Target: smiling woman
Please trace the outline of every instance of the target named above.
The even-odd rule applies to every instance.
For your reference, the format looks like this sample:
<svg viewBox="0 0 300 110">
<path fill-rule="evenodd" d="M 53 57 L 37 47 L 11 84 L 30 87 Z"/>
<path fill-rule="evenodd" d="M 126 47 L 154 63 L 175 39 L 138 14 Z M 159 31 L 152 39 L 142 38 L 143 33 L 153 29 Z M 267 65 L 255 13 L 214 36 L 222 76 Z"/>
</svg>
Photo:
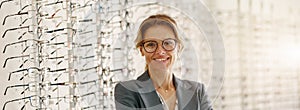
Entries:
<svg viewBox="0 0 300 110">
<path fill-rule="evenodd" d="M 135 80 L 128 81 L 117 84 L 115 88 L 115 101 L 117 110 L 145 109 L 172 110 L 212 110 L 211 102 L 209 100 L 207 95 L 203 84 L 197 82 L 182 80 L 174 76 L 172 70 L 173 65 L 180 52 L 182 51 L 183 45 L 182 41 L 178 35 L 176 22 L 170 17 L 166 15 L 162 15 L 153 15 L 143 21 L 139 28 L 138 35 L 135 41 L 136 46 L 144 57 L 146 62 L 146 68 L 144 73 Z"/>
</svg>

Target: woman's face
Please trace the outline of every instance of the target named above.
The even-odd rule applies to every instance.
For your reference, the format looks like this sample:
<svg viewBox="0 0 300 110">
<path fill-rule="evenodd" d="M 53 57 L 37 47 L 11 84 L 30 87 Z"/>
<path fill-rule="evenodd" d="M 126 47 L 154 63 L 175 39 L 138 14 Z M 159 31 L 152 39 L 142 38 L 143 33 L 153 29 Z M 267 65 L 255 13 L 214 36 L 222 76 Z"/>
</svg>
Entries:
<svg viewBox="0 0 300 110">
<path fill-rule="evenodd" d="M 176 39 L 174 34 L 171 28 L 167 26 L 161 25 L 156 25 L 147 29 L 144 34 L 144 47 L 143 46 L 140 46 L 140 50 L 143 56 L 145 56 L 146 63 L 148 64 L 148 69 L 150 65 L 151 66 L 154 66 L 170 70 L 171 69 L 176 58 L 175 59 L 177 52 L 178 46 L 175 45 L 175 49 L 173 50 L 165 50 L 169 48 L 165 45 L 167 45 L 174 43 L 165 39 Z M 153 46 L 151 44 L 147 44 L 145 43 L 150 41 L 158 42 L 157 43 L 157 48 L 152 50 L 154 51 L 150 53 L 149 54 L 149 49 L 148 52 L 144 48 L 146 45 L 151 46 Z M 163 40 L 165 46 L 163 48 L 162 44 Z"/>
</svg>

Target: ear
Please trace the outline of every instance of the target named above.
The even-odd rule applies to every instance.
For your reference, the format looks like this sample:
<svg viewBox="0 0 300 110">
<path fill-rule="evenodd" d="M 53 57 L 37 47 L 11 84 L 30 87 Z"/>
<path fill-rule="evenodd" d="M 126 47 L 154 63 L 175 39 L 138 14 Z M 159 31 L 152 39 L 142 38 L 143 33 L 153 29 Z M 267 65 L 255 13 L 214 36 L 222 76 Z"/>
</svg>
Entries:
<svg viewBox="0 0 300 110">
<path fill-rule="evenodd" d="M 144 56 L 144 53 L 142 47 L 140 45 L 139 49 L 142 56 Z"/>
</svg>

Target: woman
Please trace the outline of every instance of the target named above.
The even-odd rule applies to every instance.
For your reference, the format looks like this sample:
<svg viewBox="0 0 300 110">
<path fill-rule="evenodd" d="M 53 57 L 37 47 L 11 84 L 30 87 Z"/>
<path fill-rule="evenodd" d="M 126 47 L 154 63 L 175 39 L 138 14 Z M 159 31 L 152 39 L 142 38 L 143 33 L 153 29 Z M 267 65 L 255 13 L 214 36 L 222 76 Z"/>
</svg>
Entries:
<svg viewBox="0 0 300 110">
<path fill-rule="evenodd" d="M 204 88 L 203 84 L 196 82 L 184 80 L 179 79 L 174 76 L 172 72 L 172 67 L 174 63 L 176 58 L 181 51 L 183 47 L 182 41 L 178 35 L 176 22 L 170 17 L 166 15 L 153 15 L 148 18 L 144 20 L 140 26 L 137 37 L 135 41 L 137 47 L 145 58 L 146 62 L 146 69 L 144 73 L 135 80 L 118 83 L 115 88 L 115 101 L 117 110 L 131 110 L 135 109 L 160 110 L 212 110 L 212 107 Z"/>
</svg>

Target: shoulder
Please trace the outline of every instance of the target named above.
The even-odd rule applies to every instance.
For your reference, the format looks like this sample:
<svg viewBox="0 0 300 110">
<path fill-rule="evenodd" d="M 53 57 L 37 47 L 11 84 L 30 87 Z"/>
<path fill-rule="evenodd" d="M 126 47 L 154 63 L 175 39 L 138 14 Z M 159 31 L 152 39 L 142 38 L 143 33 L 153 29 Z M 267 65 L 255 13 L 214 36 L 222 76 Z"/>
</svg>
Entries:
<svg viewBox="0 0 300 110">
<path fill-rule="evenodd" d="M 125 104 L 125 105 L 130 103 L 136 103 L 136 98 L 137 100 L 139 95 L 138 90 L 138 88 L 135 83 L 136 82 L 135 80 L 131 80 L 129 81 L 119 82 L 115 87 L 114 94 L 115 100 L 120 103 Z"/>
<path fill-rule="evenodd" d="M 193 89 L 198 89 L 199 90 L 200 89 L 201 90 L 205 88 L 203 83 L 194 81 L 188 80 L 177 79 L 178 83 L 180 83 L 184 86 L 187 87 L 185 86 L 190 87 Z"/>
<path fill-rule="evenodd" d="M 116 107 L 117 110 L 130 110 L 139 106 L 139 102 L 140 96 L 138 92 L 138 87 L 136 85 L 136 80 L 129 80 L 131 81 L 126 81 L 120 82 L 116 84 L 115 89 L 114 95 Z"/>
<path fill-rule="evenodd" d="M 128 91 L 128 90 L 133 92 L 137 90 L 138 88 L 137 83 L 136 85 L 137 80 L 131 80 L 127 81 L 123 81 L 116 84 L 115 89 L 116 93 L 118 91 L 124 91 L 124 90 Z"/>
</svg>

